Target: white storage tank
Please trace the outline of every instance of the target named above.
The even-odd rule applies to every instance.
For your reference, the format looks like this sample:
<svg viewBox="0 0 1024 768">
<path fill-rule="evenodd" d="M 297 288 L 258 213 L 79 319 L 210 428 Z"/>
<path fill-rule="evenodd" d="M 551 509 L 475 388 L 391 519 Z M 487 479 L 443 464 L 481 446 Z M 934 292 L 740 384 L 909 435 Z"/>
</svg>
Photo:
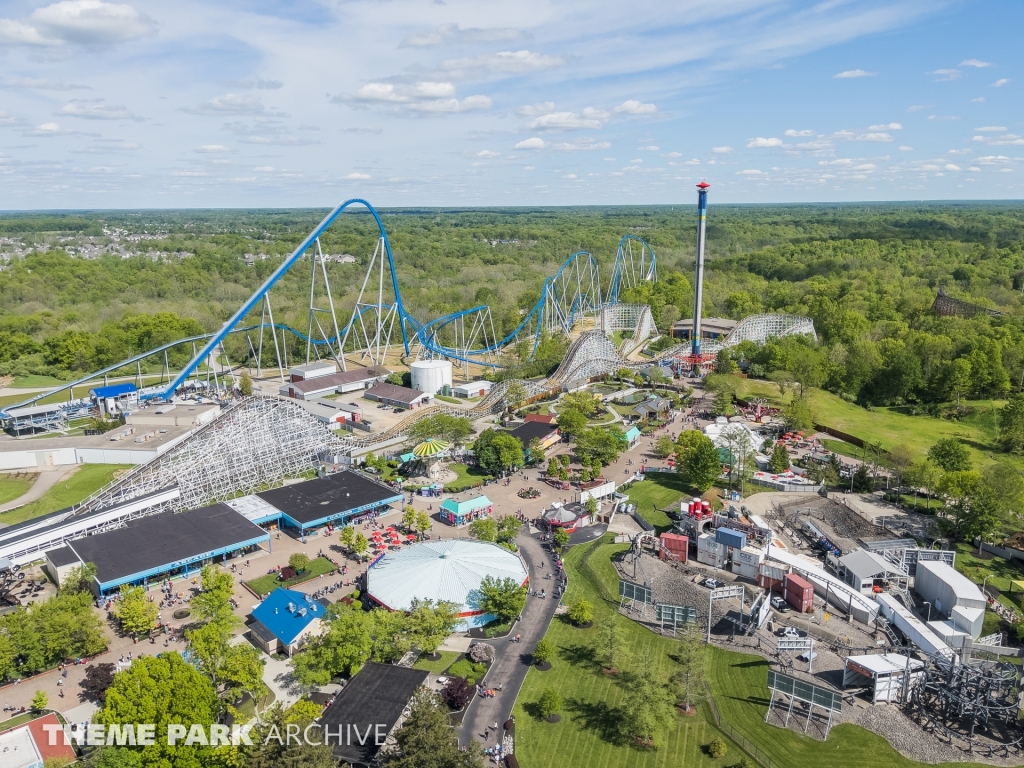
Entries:
<svg viewBox="0 0 1024 768">
<path fill-rule="evenodd" d="M 438 393 L 445 386 L 451 387 L 453 379 L 452 366 L 451 362 L 446 360 L 423 360 L 413 362 L 410 367 L 411 373 L 411 387 L 422 392 L 433 395 Z"/>
</svg>

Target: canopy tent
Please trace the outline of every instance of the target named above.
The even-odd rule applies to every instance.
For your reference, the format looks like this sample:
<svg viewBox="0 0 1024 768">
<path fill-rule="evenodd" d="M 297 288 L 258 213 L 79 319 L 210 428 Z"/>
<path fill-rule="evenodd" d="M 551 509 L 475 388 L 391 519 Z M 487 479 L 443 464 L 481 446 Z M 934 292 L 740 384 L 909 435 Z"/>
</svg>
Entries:
<svg viewBox="0 0 1024 768">
<path fill-rule="evenodd" d="M 429 458 L 438 457 L 445 453 L 449 448 L 451 444 L 432 438 L 417 445 L 413 450 L 413 455 L 419 458 Z"/>
</svg>

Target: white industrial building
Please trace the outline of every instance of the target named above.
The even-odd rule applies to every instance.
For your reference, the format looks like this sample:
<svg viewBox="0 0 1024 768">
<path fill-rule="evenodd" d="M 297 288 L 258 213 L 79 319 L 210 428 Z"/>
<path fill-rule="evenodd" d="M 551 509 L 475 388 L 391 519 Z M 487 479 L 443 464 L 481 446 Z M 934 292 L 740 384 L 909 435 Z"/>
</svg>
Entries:
<svg viewBox="0 0 1024 768">
<path fill-rule="evenodd" d="M 898 700 L 904 685 L 904 680 L 909 670 L 911 683 L 923 674 L 924 663 L 920 660 L 897 654 L 888 653 L 847 657 L 844 671 L 843 688 L 868 688 L 871 692 L 871 704 Z"/>
<path fill-rule="evenodd" d="M 391 372 L 386 368 L 376 366 L 365 368 L 356 368 L 343 372 L 333 371 L 286 383 L 279 388 L 279 395 L 300 400 L 308 400 L 334 393 L 341 394 L 364 390 L 385 379 Z"/>
<path fill-rule="evenodd" d="M 446 360 L 418 360 L 410 364 L 411 378 L 411 388 L 432 395 L 436 394 L 446 387 L 451 388 L 453 380 L 452 363 Z"/>
<path fill-rule="evenodd" d="M 315 378 L 332 374 L 338 371 L 336 364 L 331 361 L 320 361 L 304 365 L 294 366 L 289 368 L 290 380 L 294 382 Z"/>
<path fill-rule="evenodd" d="M 981 635 L 984 613 L 988 601 L 978 587 L 966 577 L 945 562 L 937 561 L 924 561 L 917 564 L 914 590 L 926 601 L 932 605 L 932 614 L 949 619 L 953 629 L 970 635 L 974 640 Z"/>
<path fill-rule="evenodd" d="M 872 593 L 874 586 L 887 580 L 887 574 L 896 572 L 896 567 L 885 560 L 881 555 L 865 550 L 856 550 L 841 557 L 838 562 L 837 574 L 847 584 L 865 594 Z"/>
<path fill-rule="evenodd" d="M 452 388 L 452 392 L 454 396 L 462 398 L 481 397 L 485 396 L 493 387 L 493 383 L 485 380 L 479 380 L 468 383 L 457 385 Z"/>
</svg>

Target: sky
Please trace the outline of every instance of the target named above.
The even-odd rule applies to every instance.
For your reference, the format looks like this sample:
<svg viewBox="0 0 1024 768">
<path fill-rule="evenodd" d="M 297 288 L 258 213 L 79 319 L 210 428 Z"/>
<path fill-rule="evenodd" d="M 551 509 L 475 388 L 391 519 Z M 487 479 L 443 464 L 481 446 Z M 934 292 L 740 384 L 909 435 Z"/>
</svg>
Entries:
<svg viewBox="0 0 1024 768">
<path fill-rule="evenodd" d="M 625 2 L 618 0 L 195 0 L 114 2 L 5 0 L 0 5 L 0 210 L 51 209 L 328 206 L 354 196 L 381 206 L 467 206 L 669 204 L 694 201 L 694 183 L 709 181 L 711 204 L 885 200 L 1020 199 L 1024 190 L 1024 57 L 1020 49 L 1024 4 L 1018 0 L 688 0 Z"/>
</svg>

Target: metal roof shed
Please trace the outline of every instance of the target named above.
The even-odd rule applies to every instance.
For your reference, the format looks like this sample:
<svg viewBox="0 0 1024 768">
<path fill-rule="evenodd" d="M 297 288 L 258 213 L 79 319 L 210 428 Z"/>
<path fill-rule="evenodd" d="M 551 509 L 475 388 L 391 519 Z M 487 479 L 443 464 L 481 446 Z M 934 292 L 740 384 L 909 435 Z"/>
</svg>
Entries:
<svg viewBox="0 0 1024 768">
<path fill-rule="evenodd" d="M 944 562 L 938 561 L 918 562 L 914 589 L 924 599 L 931 603 L 934 609 L 948 618 L 955 607 L 974 608 L 986 608 L 987 600 L 978 587 L 963 575 Z"/>
<path fill-rule="evenodd" d="M 871 592 L 875 579 L 884 579 L 888 573 L 895 572 L 895 566 L 890 564 L 878 554 L 864 550 L 856 550 L 845 555 L 839 559 L 838 575 L 848 584 L 864 593 Z"/>
</svg>

